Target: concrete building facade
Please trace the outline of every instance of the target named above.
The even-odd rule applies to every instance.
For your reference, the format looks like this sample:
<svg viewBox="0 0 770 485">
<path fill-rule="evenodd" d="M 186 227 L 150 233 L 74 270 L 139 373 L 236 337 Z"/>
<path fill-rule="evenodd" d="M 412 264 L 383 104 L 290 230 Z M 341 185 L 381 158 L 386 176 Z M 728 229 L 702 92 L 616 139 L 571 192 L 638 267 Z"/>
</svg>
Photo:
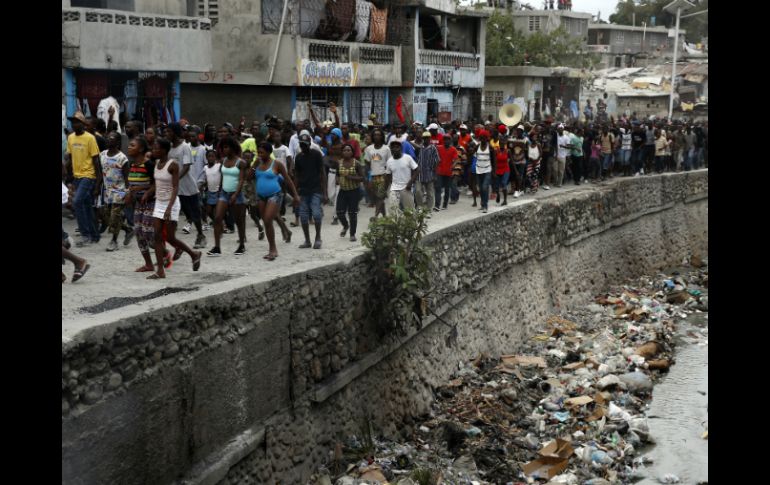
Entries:
<svg viewBox="0 0 770 485">
<path fill-rule="evenodd" d="M 551 68 L 531 66 L 488 66 L 486 70 L 483 112 L 484 119 L 491 115 L 496 120 L 502 104 L 517 103 L 525 114 L 523 120 L 535 121 L 551 114 L 555 119 L 566 120 L 576 117 L 571 109 L 572 101 L 578 108 L 580 104 L 580 84 L 583 74 L 581 70 L 569 68 Z"/>
<path fill-rule="evenodd" d="M 191 15 L 193 3 L 186 0 L 63 0 L 62 5 L 62 102 L 69 117 L 77 111 L 95 115 L 99 101 L 112 95 L 121 105 L 121 127 L 127 119 L 138 119 L 148 122 L 179 119 L 181 115 L 179 72 L 211 69 L 211 20 Z"/>
<path fill-rule="evenodd" d="M 404 117 L 425 121 L 431 114 L 455 117 L 479 111 L 484 77 L 484 18 L 489 14 L 458 11 L 454 3 L 447 0 L 393 0 L 376 4 L 366 1 L 344 0 L 331 6 L 320 0 L 288 0 L 284 17 L 284 0 L 262 0 L 254 2 L 243 0 L 218 4 L 217 18 L 212 20 L 213 63 L 211 70 L 182 73 L 184 114 L 195 120 L 206 120 L 218 123 L 241 118 L 260 119 L 267 113 L 293 120 L 309 118 L 307 103 L 311 102 L 318 117 L 329 119 L 328 104 L 334 101 L 344 122 L 369 123 L 372 113 L 381 124 L 396 121 L 396 100 L 401 95 Z"/>
<path fill-rule="evenodd" d="M 590 23 L 588 27 L 588 50 L 601 56 L 600 68 L 619 67 L 632 67 L 638 65 L 637 60 L 641 57 L 658 59 L 672 56 L 674 44 L 674 30 L 663 27 L 637 27 L 625 25 L 604 24 Z M 687 31 L 680 29 L 680 51 Z"/>
<path fill-rule="evenodd" d="M 588 27 L 593 15 L 588 13 L 565 10 L 516 10 L 511 12 L 514 20 L 514 28 L 528 36 L 536 32 L 550 33 L 561 27 L 573 38 L 581 39 L 584 44 L 587 42 Z"/>
</svg>

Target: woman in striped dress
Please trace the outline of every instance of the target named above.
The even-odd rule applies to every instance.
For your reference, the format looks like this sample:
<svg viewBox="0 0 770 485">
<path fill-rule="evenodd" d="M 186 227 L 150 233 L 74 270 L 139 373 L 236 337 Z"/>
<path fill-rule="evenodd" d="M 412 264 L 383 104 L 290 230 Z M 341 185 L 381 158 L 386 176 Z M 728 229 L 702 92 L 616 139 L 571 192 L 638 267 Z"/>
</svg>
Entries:
<svg viewBox="0 0 770 485">
<path fill-rule="evenodd" d="M 537 135 L 534 131 L 529 134 L 530 142 L 528 150 L 528 162 L 526 166 L 526 176 L 529 181 L 531 193 L 537 193 L 539 186 L 540 165 L 542 157 L 542 150 L 540 145 L 537 141 Z"/>
<path fill-rule="evenodd" d="M 138 246 L 146 264 L 134 270 L 138 272 L 150 272 L 155 270 L 150 254 L 150 248 L 154 246 L 154 229 L 153 224 L 154 198 L 152 193 L 154 188 L 154 163 L 151 159 L 149 144 L 144 137 L 139 136 L 129 142 L 127 153 L 131 161 L 128 174 L 128 180 L 129 188 L 125 198 L 125 205 L 134 204 L 134 228 Z"/>
</svg>

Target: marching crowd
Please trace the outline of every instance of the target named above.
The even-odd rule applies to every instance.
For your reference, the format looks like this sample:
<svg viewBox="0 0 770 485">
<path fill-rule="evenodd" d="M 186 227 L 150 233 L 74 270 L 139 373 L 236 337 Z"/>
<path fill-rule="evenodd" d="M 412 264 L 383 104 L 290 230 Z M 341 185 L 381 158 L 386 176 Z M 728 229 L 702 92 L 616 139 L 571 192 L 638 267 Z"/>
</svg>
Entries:
<svg viewBox="0 0 770 485">
<path fill-rule="evenodd" d="M 107 252 L 120 249 L 119 235 L 124 232 L 123 247 L 135 238 L 143 263 L 136 272 L 150 272 L 149 279 L 165 278 L 165 270 L 187 253 L 195 271 L 200 268 L 204 248 L 209 257 L 221 256 L 221 235 L 236 232 L 239 244 L 234 255 L 246 254 L 246 214 L 257 227 L 259 240 L 267 239 L 268 251 L 262 258 L 272 262 L 278 255 L 274 223 L 279 227 L 283 241 L 290 244 L 293 233 L 290 227 L 301 227 L 303 240 L 299 248 L 322 248 L 323 205 L 334 205 L 332 225 L 341 226 L 340 236 L 356 241 L 360 201 L 374 208 L 374 218 L 399 210 L 417 208 L 439 212 L 459 202 L 462 190 L 479 210 L 487 213 L 490 201 L 506 206 L 509 195 L 516 198 L 566 184 L 595 183 L 609 178 L 696 169 L 708 164 L 708 124 L 622 119 L 601 123 L 555 124 L 552 119 L 509 127 L 492 121 L 442 124 L 432 117 L 430 124 L 360 125 L 341 123 L 335 106 L 328 108 L 334 119 L 321 122 L 310 105 L 311 119 L 289 123 L 269 115 L 247 128 L 243 117 L 239 126 L 204 124 L 202 128 L 187 121 L 144 127 L 140 121 L 128 121 L 120 132 L 115 123 L 77 113 L 69 119 L 73 131 L 63 138 L 62 205 L 73 209 L 80 236 L 77 247 L 95 245 L 108 233 Z M 83 277 L 91 265 L 71 252 L 71 239 L 62 228 L 62 258 L 75 264 L 74 282 Z M 197 234 L 192 248 L 175 236 L 181 213 L 185 218 L 182 232 Z M 205 233 L 211 231 L 214 241 L 210 247 Z"/>
</svg>

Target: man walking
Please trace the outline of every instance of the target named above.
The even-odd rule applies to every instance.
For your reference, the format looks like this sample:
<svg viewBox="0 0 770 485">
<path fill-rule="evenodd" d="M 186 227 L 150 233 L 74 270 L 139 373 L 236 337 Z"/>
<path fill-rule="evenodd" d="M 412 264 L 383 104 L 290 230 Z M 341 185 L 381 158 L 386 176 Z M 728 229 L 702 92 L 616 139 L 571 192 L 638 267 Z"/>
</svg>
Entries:
<svg viewBox="0 0 770 485">
<path fill-rule="evenodd" d="M 439 155 L 438 150 L 431 142 L 431 136 L 430 132 L 426 131 L 422 133 L 422 146 L 419 150 L 418 159 L 418 182 L 416 188 L 416 202 L 418 207 L 422 207 L 428 210 L 434 207 L 434 182 L 436 178 L 436 168 L 439 162 Z"/>
<path fill-rule="evenodd" d="M 390 187 L 388 200 L 389 202 L 389 208 L 392 214 L 399 210 L 401 205 L 405 209 L 414 209 L 414 198 L 412 192 L 412 187 L 418 175 L 418 165 L 410 155 L 403 154 L 402 149 L 402 142 L 393 138 L 389 146 L 391 151 L 391 157 L 386 164 L 387 185 Z"/>
<path fill-rule="evenodd" d="M 299 139 L 300 150 L 294 161 L 294 179 L 297 185 L 297 191 L 300 197 L 299 214 L 305 241 L 299 248 L 303 249 L 311 247 L 309 227 L 309 221 L 311 214 L 315 225 L 315 243 L 311 246 L 315 249 L 320 249 L 322 244 L 321 235 L 321 229 L 323 213 L 322 207 L 328 200 L 326 190 L 327 184 L 323 157 L 318 151 L 311 149 L 311 137 L 304 133 Z"/>
<path fill-rule="evenodd" d="M 180 168 L 179 179 L 179 197 L 181 210 L 189 221 L 195 226 L 197 234 L 194 248 L 204 248 L 206 244 L 206 239 L 202 231 L 200 194 L 193 164 L 191 148 L 182 137 L 182 126 L 175 121 L 166 128 L 165 133 L 171 143 L 172 147 L 168 154 L 169 159 L 176 160 Z M 184 250 L 177 248 L 174 255 L 174 260 L 179 260 Z M 186 232 L 182 231 L 189 234 L 189 227 Z"/>
<path fill-rule="evenodd" d="M 74 132 L 68 136 L 65 160 L 67 164 L 72 166 L 75 188 L 75 194 L 73 200 L 73 206 L 80 231 L 81 239 L 75 246 L 82 247 L 99 242 L 100 236 L 96 226 L 96 221 L 93 207 L 94 199 L 100 192 L 100 187 L 102 179 L 101 166 L 99 159 L 99 150 L 95 136 L 85 130 L 86 119 L 81 112 L 77 112 L 73 117 L 68 118 L 72 125 Z"/>
</svg>

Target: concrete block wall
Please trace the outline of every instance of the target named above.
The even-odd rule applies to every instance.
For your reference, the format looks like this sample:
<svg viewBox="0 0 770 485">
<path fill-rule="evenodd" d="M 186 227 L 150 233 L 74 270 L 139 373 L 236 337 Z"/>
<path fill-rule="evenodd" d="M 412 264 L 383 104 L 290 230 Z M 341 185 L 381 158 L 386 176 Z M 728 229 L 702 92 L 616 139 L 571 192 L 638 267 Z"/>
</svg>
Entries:
<svg viewBox="0 0 770 485">
<path fill-rule="evenodd" d="M 622 180 L 602 188 L 589 188 L 514 207 L 429 234 L 424 242 L 433 250 L 438 284 L 455 307 L 437 301 L 443 319 L 457 325 L 457 339 L 452 339 L 446 326 L 431 323 L 399 340 L 382 339 L 364 316 L 367 302 L 376 297 L 368 288 L 370 270 L 364 258 L 244 288 L 221 297 L 186 303 L 121 322 L 110 332 L 95 332 L 62 348 L 62 483 L 253 483 L 302 483 L 328 456 L 336 441 L 358 431 L 367 418 L 387 437 L 408 431 L 413 418 L 428 410 L 434 387 L 446 379 L 461 361 L 480 353 L 509 352 L 547 317 L 623 279 L 678 263 L 691 253 L 707 254 L 708 173 L 698 172 Z M 277 303 L 288 296 L 289 305 Z"/>
</svg>

